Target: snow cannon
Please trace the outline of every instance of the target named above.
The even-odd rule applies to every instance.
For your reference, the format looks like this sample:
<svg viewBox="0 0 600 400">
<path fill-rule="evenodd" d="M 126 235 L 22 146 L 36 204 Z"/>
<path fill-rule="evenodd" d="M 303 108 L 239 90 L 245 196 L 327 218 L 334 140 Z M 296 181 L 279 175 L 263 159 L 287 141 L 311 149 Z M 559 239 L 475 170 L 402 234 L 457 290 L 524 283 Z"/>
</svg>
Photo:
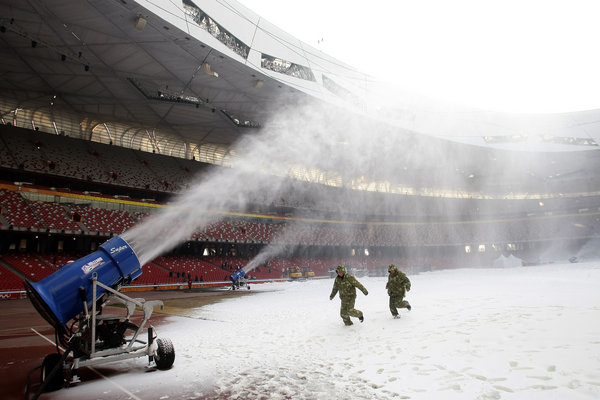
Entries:
<svg viewBox="0 0 600 400">
<path fill-rule="evenodd" d="M 246 276 L 246 272 L 242 269 L 240 269 L 237 271 L 232 275 L 231 276 L 231 281 L 235 284 L 240 278 L 244 278 Z"/>
<path fill-rule="evenodd" d="M 105 293 L 106 289 L 97 286 L 94 294 L 92 288 L 94 278 L 98 282 L 113 289 L 117 289 L 123 284 L 128 283 L 142 274 L 142 269 L 137 256 L 127 242 L 120 237 L 116 236 L 101 245 L 97 251 L 74 262 L 67 264 L 56 272 L 38 282 L 25 281 L 24 284 L 29 298 L 39 313 L 53 326 L 57 329 L 65 327 L 68 322 L 77 315 L 82 312 Z"/>
<path fill-rule="evenodd" d="M 246 286 L 249 291 L 250 287 L 248 284 L 246 276 L 246 272 L 241 268 L 240 268 L 233 274 L 232 274 L 230 278 L 232 282 L 232 288 L 230 289 L 235 290 L 241 288 L 242 286 Z"/>
<path fill-rule="evenodd" d="M 148 357 L 148 364 L 159 369 L 169 369 L 176 359 L 173 344 L 169 339 L 157 337 L 153 326 L 147 327 L 147 339 L 141 334 L 152 314 L 154 307 L 159 306 L 162 310 L 164 305 L 161 300 L 147 301 L 141 298 L 131 298 L 119 292 L 122 286 L 139 277 L 142 273 L 140 262 L 132 247 L 122 238 L 116 236 L 99 246 L 98 250 L 76 261 L 65 265 L 58 271 L 38 282 L 25 281 L 24 285 L 28 296 L 36 309 L 55 328 L 57 341 L 56 352 L 46 355 L 41 366 L 41 383 L 32 400 L 37 399 L 41 393 L 55 390 L 81 382 L 77 372 L 80 367 L 92 367 L 97 365 L 139 357 Z M 103 313 L 104 306 L 120 303 L 119 314 Z M 132 319 L 133 313 L 140 310 L 144 313 L 142 319 Z"/>
</svg>

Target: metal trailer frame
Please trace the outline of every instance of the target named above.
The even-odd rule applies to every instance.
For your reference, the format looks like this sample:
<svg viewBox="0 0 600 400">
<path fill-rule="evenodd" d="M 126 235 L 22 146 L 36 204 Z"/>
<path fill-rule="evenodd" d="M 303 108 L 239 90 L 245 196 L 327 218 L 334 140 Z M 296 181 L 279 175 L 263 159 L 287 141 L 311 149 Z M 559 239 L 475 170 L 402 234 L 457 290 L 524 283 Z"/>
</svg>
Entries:
<svg viewBox="0 0 600 400">
<path fill-rule="evenodd" d="M 95 300 L 89 313 L 87 304 L 84 299 L 84 311 L 74 319 L 77 323 L 77 330 L 63 343 L 65 350 L 58 361 L 58 342 L 57 353 L 47 355 L 42 366 L 42 382 L 33 399 L 37 398 L 48 386 L 50 390 L 59 389 L 58 382 L 64 382 L 67 376 L 66 372 L 71 372 L 71 378 L 66 383 L 71 384 L 80 382 L 77 372 L 78 368 L 87 367 L 118 361 L 146 356 L 148 357 L 148 366 L 155 366 L 159 369 L 169 369 L 174 362 L 175 354 L 172 344 L 169 339 L 157 339 L 152 326 L 148 326 L 148 340 L 145 342 L 139 339 L 140 334 L 153 313 L 154 307 L 159 306 L 162 311 L 164 305 L 161 300 L 146 301 L 142 298 L 132 298 L 100 282 L 94 275 L 92 285 L 92 298 L 96 299 L 98 286 L 105 290 L 106 298 L 99 307 Z M 127 340 L 124 335 L 120 338 L 124 343 L 117 347 L 97 350 L 97 326 L 102 321 L 117 321 L 128 324 L 126 328 L 134 331 L 133 336 Z M 112 298 L 125 305 L 127 312 L 125 317 L 110 315 L 103 315 L 99 312 Z M 138 306 L 143 312 L 143 319 L 139 326 L 128 322 Z M 52 356 L 53 360 L 46 364 L 46 359 Z M 63 335 L 66 339 L 66 332 L 63 328 Z M 72 352 L 74 357 L 68 358 Z M 57 337 L 61 336 L 57 330 Z"/>
</svg>

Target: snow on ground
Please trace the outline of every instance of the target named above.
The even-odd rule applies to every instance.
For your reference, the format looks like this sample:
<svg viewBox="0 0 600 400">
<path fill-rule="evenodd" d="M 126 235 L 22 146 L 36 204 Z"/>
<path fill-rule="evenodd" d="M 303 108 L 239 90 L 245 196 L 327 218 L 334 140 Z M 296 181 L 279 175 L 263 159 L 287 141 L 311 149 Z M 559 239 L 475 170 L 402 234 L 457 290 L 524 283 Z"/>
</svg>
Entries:
<svg viewBox="0 0 600 400">
<path fill-rule="evenodd" d="M 125 388 L 131 396 L 123 395 L 117 388 L 100 381 L 89 382 L 58 392 L 61 398 L 78 398 L 83 393 L 97 393 L 96 398 L 133 398 L 149 384 L 162 383 L 155 390 L 155 399 L 183 398 L 190 399 L 393 399 L 599 399 L 600 394 L 600 262 L 499 269 L 467 269 L 434 271 L 411 276 L 412 290 L 407 296 L 413 311 L 401 310 L 402 319 L 392 319 L 387 303 L 386 278 L 358 278 L 370 292 L 367 297 L 358 292 L 356 307 L 365 313 L 365 322 L 346 327 L 339 316 L 340 299 L 329 300 L 333 279 L 253 285 L 254 295 L 231 299 L 197 309 L 191 318 L 171 317 L 158 328 L 159 337 L 169 337 L 175 345 L 176 359 L 172 370 L 146 373 L 144 358 L 119 363 L 125 370 L 110 377 L 114 384 Z"/>
</svg>

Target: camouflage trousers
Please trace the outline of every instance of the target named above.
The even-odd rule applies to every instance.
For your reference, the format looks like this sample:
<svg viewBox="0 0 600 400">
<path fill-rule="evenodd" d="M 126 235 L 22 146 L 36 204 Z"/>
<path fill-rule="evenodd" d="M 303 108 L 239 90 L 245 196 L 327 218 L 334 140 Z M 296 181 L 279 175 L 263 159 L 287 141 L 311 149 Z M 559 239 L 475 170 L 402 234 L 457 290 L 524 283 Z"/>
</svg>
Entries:
<svg viewBox="0 0 600 400">
<path fill-rule="evenodd" d="M 408 308 L 408 302 L 403 300 L 404 296 L 404 294 L 400 295 L 394 296 L 393 295 L 389 297 L 389 308 L 393 316 L 399 315 L 398 314 L 397 308 Z"/>
<path fill-rule="evenodd" d="M 354 308 L 355 304 L 356 296 L 351 297 L 345 297 L 341 299 L 340 315 L 345 325 L 351 325 L 353 324 L 349 317 L 354 317 L 359 318 L 363 316 L 363 312 Z"/>
</svg>

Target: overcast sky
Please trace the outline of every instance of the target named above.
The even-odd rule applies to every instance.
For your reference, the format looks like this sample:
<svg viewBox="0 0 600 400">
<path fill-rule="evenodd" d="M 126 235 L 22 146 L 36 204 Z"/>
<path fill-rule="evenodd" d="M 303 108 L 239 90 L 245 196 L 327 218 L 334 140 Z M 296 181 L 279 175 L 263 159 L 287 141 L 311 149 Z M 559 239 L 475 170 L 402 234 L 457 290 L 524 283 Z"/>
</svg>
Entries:
<svg viewBox="0 0 600 400">
<path fill-rule="evenodd" d="M 487 109 L 516 112 L 555 112 L 600 108 L 600 53 L 597 49 L 600 27 L 596 20 L 600 14 L 600 2 L 595 0 L 393 0 L 371 0 L 367 2 L 352 0 L 309 0 L 293 3 L 270 0 L 239 0 L 246 6 L 279 27 L 309 44 L 363 71 L 412 91 L 443 99 Z"/>
</svg>

